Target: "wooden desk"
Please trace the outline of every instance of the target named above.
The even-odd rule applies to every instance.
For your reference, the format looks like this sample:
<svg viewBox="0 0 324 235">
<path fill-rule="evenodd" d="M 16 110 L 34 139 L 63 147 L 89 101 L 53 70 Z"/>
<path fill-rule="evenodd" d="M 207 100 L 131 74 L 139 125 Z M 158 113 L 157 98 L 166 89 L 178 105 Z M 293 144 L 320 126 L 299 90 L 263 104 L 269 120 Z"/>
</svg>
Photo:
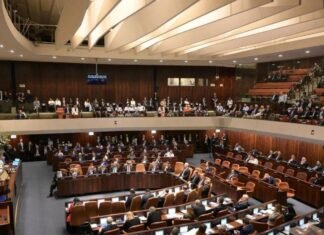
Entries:
<svg viewBox="0 0 324 235">
<path fill-rule="evenodd" d="M 0 203 L 0 234 L 11 234 L 11 228 L 10 211 L 10 204 L 8 203 Z"/>
<path fill-rule="evenodd" d="M 71 177 L 67 177 L 58 180 L 57 192 L 57 196 L 62 197 L 77 195 L 82 195 L 86 194 L 107 192 L 128 190 L 131 188 L 140 189 L 144 189 L 148 188 L 153 189 L 164 188 L 166 187 L 179 185 L 185 182 L 171 173 L 153 173 L 149 172 L 143 173 L 138 173 L 132 172 L 128 174 L 126 173 L 119 173 L 109 174 L 94 176 L 84 177 L 86 176 L 77 177 L 75 180 Z"/>
</svg>

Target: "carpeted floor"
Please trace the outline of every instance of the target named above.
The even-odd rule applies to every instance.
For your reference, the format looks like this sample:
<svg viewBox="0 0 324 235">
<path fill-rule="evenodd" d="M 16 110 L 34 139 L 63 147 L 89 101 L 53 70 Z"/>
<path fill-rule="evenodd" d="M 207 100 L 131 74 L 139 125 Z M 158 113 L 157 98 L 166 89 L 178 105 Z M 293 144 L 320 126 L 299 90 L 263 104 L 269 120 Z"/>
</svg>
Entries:
<svg viewBox="0 0 324 235">
<path fill-rule="evenodd" d="M 20 203 L 17 220 L 16 231 L 16 235 L 40 235 L 44 234 L 49 235 L 59 235 L 66 234 L 65 230 L 64 203 L 67 201 L 71 201 L 72 198 L 57 199 L 53 198 L 47 198 L 53 174 L 51 167 L 47 166 L 46 162 L 28 162 L 23 164 L 23 184 L 20 196 Z M 289 199 L 296 209 L 297 214 L 306 214 L 314 208 L 312 208 L 294 199 Z M 201 159 L 207 160 L 211 160 L 211 157 L 207 154 L 197 154 L 192 158 L 188 159 L 188 162 L 193 165 L 198 166 Z M 105 196 L 116 196 L 124 192 L 117 192 L 119 193 L 102 194 L 80 197 L 81 200 L 91 199 L 92 198 L 101 198 Z M 256 199 L 251 199 L 251 204 L 257 204 L 259 203 Z"/>
</svg>

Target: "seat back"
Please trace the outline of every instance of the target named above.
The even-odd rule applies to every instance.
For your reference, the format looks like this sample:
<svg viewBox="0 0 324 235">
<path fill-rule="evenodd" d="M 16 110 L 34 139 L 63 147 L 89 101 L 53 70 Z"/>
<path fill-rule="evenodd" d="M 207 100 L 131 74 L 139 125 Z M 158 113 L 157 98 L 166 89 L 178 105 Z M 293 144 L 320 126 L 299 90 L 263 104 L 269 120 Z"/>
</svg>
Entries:
<svg viewBox="0 0 324 235">
<path fill-rule="evenodd" d="M 212 175 L 216 175 L 217 171 L 215 167 L 210 167 L 211 169 L 211 173 Z"/>
<path fill-rule="evenodd" d="M 226 168 L 230 168 L 230 162 L 226 160 L 224 161 L 223 161 L 221 166 Z"/>
<path fill-rule="evenodd" d="M 118 228 L 104 232 L 104 234 L 102 235 L 119 235 L 120 233 L 120 229 Z"/>
<path fill-rule="evenodd" d="M 226 157 L 228 157 L 232 158 L 234 155 L 234 153 L 232 152 L 227 152 Z"/>
<path fill-rule="evenodd" d="M 80 206 L 74 206 L 70 211 L 71 218 L 70 223 L 71 226 L 81 226 L 87 219 L 85 207 L 82 205 L 78 205 Z"/>
<path fill-rule="evenodd" d="M 121 202 L 117 201 L 119 202 L 112 202 L 111 209 L 111 213 L 113 214 L 122 213 L 126 212 L 125 202 Z"/>
<path fill-rule="evenodd" d="M 279 165 L 278 167 L 277 165 L 276 171 L 283 173 L 285 169 L 285 166 L 281 165 Z"/>
<path fill-rule="evenodd" d="M 85 203 L 85 207 L 86 213 L 87 218 L 90 219 L 90 217 L 98 216 L 99 214 L 98 205 L 96 201 L 92 201 L 94 202 L 89 202 Z"/>
<path fill-rule="evenodd" d="M 214 218 L 213 213 L 212 211 L 211 213 L 203 214 L 198 217 L 198 220 L 201 221 L 206 220 L 210 220 Z"/>
<path fill-rule="evenodd" d="M 133 196 L 130 206 L 130 211 L 136 211 L 141 210 L 141 196 L 135 196 L 134 198 Z"/>
<path fill-rule="evenodd" d="M 189 223 L 192 221 L 189 219 L 174 219 L 173 221 L 173 225 L 177 225 Z"/>
<path fill-rule="evenodd" d="M 239 171 L 240 172 L 244 174 L 249 174 L 249 172 L 248 167 L 240 166 Z"/>
<path fill-rule="evenodd" d="M 292 176 L 294 176 L 295 170 L 290 168 L 286 170 L 286 174 Z"/>
<path fill-rule="evenodd" d="M 233 163 L 231 167 L 231 169 L 233 169 L 237 171 L 239 170 L 240 165 L 236 163 Z"/>
<path fill-rule="evenodd" d="M 296 177 L 296 178 L 300 178 L 299 179 L 307 181 L 307 173 L 305 172 L 297 172 Z"/>
<path fill-rule="evenodd" d="M 172 206 L 174 204 L 175 198 L 174 194 L 168 194 L 165 198 L 163 206 L 164 207 Z"/>
<path fill-rule="evenodd" d="M 174 201 L 174 205 L 179 205 L 184 203 L 185 199 L 185 195 L 184 191 L 180 191 L 176 193 Z"/>
<path fill-rule="evenodd" d="M 260 175 L 260 171 L 258 170 L 253 170 L 252 173 L 252 177 L 259 179 Z"/>
<path fill-rule="evenodd" d="M 230 214 L 229 210 L 227 209 L 223 209 L 225 210 L 222 210 L 217 213 L 217 217 L 220 217 Z"/>
<path fill-rule="evenodd" d="M 155 229 L 165 227 L 167 226 L 167 221 L 158 221 L 160 222 L 155 222 L 150 225 L 149 228 L 150 229 Z"/>
<path fill-rule="evenodd" d="M 142 231 L 145 230 L 145 225 L 143 224 L 138 224 L 140 225 L 135 225 L 130 227 L 128 230 L 129 233 L 134 232 Z"/>
<path fill-rule="evenodd" d="M 264 165 L 265 168 L 272 168 L 273 167 L 273 163 L 271 162 L 265 162 Z"/>
<path fill-rule="evenodd" d="M 279 191 L 284 192 L 288 192 L 289 190 L 289 184 L 286 182 L 280 182 L 278 185 Z"/>
<path fill-rule="evenodd" d="M 111 209 L 112 202 L 110 201 L 103 201 L 105 202 L 101 202 L 99 205 L 99 207 L 98 212 L 99 216 L 106 215 L 108 215 L 112 213 L 112 207 Z"/>
<path fill-rule="evenodd" d="M 234 158 L 237 160 L 242 160 L 243 158 L 244 157 L 240 154 L 236 154 Z"/>
<path fill-rule="evenodd" d="M 254 192 L 255 187 L 255 183 L 250 181 L 249 180 L 246 184 L 246 186 L 245 186 L 247 190 L 247 192 L 252 193 Z"/>
<path fill-rule="evenodd" d="M 259 222 L 255 220 L 251 220 L 250 222 L 253 226 L 255 230 L 259 233 L 261 233 L 267 230 L 268 230 L 268 224 L 263 222 Z"/>
<path fill-rule="evenodd" d="M 198 167 L 197 166 L 193 172 L 193 174 L 196 172 L 200 173 L 199 174 L 203 173 L 203 172 L 202 168 Z"/>
<path fill-rule="evenodd" d="M 222 160 L 218 158 L 216 159 L 214 160 L 216 161 L 214 161 L 216 165 L 219 165 L 220 167 Z"/>
<path fill-rule="evenodd" d="M 148 209 L 153 206 L 154 207 L 158 207 L 159 198 L 155 197 L 152 197 L 147 200 L 147 201 L 144 209 Z"/>
<path fill-rule="evenodd" d="M 192 190 L 188 195 L 187 197 L 187 201 L 185 202 L 190 202 L 194 201 L 199 198 L 198 192 L 196 190 Z"/>
<path fill-rule="evenodd" d="M 278 188 L 279 184 L 280 182 L 281 184 L 281 179 L 279 178 L 275 178 L 275 184 Z"/>
<path fill-rule="evenodd" d="M 182 162 L 176 162 L 174 168 L 174 173 L 177 175 L 181 174 L 182 170 L 183 172 L 184 167 L 184 163 Z"/>
<path fill-rule="evenodd" d="M 141 163 L 140 163 L 136 164 L 136 166 L 135 171 L 138 172 L 145 172 L 146 171 L 145 168 L 145 164 Z"/>
</svg>

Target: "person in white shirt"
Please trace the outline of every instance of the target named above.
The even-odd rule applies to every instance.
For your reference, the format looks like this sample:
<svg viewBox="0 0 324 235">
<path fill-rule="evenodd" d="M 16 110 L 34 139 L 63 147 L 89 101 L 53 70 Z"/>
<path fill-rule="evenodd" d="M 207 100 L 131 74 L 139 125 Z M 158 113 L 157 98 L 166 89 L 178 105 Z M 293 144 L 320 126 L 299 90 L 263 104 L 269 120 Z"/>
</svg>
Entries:
<svg viewBox="0 0 324 235">
<path fill-rule="evenodd" d="M 136 103 L 133 97 L 130 102 L 130 106 L 133 107 L 137 106 L 136 105 Z"/>
<path fill-rule="evenodd" d="M 35 99 L 33 102 L 33 108 L 36 113 L 38 113 L 40 108 L 40 102 L 36 96 Z"/>
<path fill-rule="evenodd" d="M 56 98 L 55 102 L 55 106 L 58 107 L 62 106 L 61 105 L 61 100 L 60 102 L 59 98 Z"/>
<path fill-rule="evenodd" d="M 164 155 L 164 157 L 166 157 L 171 158 L 175 156 L 172 150 L 167 151 Z"/>
<path fill-rule="evenodd" d="M 280 104 L 281 103 L 285 103 L 283 104 L 287 103 L 288 96 L 286 95 L 288 94 L 281 93 L 278 99 L 278 103 Z"/>
<path fill-rule="evenodd" d="M 231 109 L 233 105 L 233 101 L 230 97 L 227 101 L 227 106 L 230 110 Z"/>
<path fill-rule="evenodd" d="M 86 99 L 84 102 L 84 106 L 86 110 L 86 111 L 91 112 L 92 110 L 92 106 L 90 101 L 88 100 L 90 99 Z"/>
<path fill-rule="evenodd" d="M 249 154 L 247 159 L 246 160 L 247 162 L 255 165 L 258 165 L 258 159 L 253 156 L 254 155 Z"/>
<path fill-rule="evenodd" d="M 48 107 L 50 112 L 54 112 L 55 110 L 55 102 L 51 97 L 48 102 Z"/>
<path fill-rule="evenodd" d="M 72 108 L 71 113 L 73 117 L 75 117 L 79 116 L 79 110 L 77 105 L 74 105 Z"/>
</svg>

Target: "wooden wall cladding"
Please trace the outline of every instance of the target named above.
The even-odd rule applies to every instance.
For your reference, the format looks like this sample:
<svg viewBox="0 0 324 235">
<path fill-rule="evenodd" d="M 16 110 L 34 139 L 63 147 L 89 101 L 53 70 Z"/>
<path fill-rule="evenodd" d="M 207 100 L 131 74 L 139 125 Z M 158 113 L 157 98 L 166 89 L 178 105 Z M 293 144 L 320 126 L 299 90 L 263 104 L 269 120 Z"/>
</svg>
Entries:
<svg viewBox="0 0 324 235">
<path fill-rule="evenodd" d="M 256 149 L 260 151 L 265 154 L 269 152 L 269 150 L 281 150 L 283 157 L 287 160 L 290 158 L 291 154 L 295 154 L 298 160 L 303 156 L 307 157 L 308 161 L 313 164 L 318 160 L 323 161 L 324 153 L 324 144 L 318 144 L 297 140 L 265 135 L 248 132 L 243 132 L 230 130 L 226 130 L 229 139 L 229 143 L 233 146 L 237 143 L 244 147 L 247 152 L 252 149 Z"/>
<path fill-rule="evenodd" d="M 16 87 L 18 92 L 30 89 L 35 96 L 42 100 L 47 101 L 51 96 L 54 100 L 57 97 L 61 98 L 78 97 L 82 100 L 89 98 L 91 99 L 104 97 L 106 100 L 111 101 L 125 102 L 127 98 L 133 98 L 137 101 L 142 101 L 144 97 L 151 97 L 156 87 L 160 98 L 170 96 L 171 100 L 178 102 L 180 97 L 187 98 L 194 102 L 201 101 L 202 97 L 206 97 L 208 102 L 215 91 L 220 99 L 227 99 L 228 97 L 237 98 L 246 93 L 248 89 L 254 84 L 255 78 L 246 79 L 235 81 L 236 69 L 222 67 L 218 68 L 209 66 L 163 66 L 99 65 L 98 68 L 99 73 L 103 73 L 108 75 L 108 80 L 106 85 L 88 85 L 86 82 L 86 75 L 95 72 L 95 65 L 91 64 L 75 64 L 53 63 L 31 62 L 0 62 L 0 76 L 6 78 L 10 79 L 10 63 L 14 63 L 16 78 Z M 182 87 L 169 87 L 166 80 L 170 77 L 186 77 L 203 78 L 208 80 L 208 86 Z M 11 80 L 4 84 L 3 89 L 10 89 Z M 19 84 L 25 84 L 26 88 L 19 88 Z M 215 79 L 216 71 L 221 78 Z M 215 84 L 215 86 L 210 86 L 210 84 Z M 218 85 L 223 84 L 223 87 Z"/>
<path fill-rule="evenodd" d="M 1 62 L 0 65 L 0 82 L 1 80 L 0 90 L 5 91 L 11 92 L 12 88 L 11 75 L 11 63 L 9 62 Z"/>
</svg>

